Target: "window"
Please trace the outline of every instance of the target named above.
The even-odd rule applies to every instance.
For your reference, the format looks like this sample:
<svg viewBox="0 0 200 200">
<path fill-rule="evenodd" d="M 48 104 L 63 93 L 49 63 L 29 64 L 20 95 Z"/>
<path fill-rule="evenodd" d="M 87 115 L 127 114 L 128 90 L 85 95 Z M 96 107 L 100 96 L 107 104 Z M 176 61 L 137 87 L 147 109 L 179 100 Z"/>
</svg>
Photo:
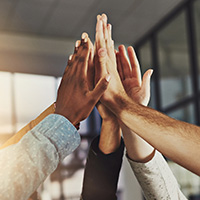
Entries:
<svg viewBox="0 0 200 200">
<path fill-rule="evenodd" d="M 139 60 L 142 73 L 143 74 L 149 69 L 153 69 L 152 62 L 152 57 L 151 52 L 152 54 L 151 45 L 150 41 L 148 41 L 142 45 L 139 50 Z M 152 74 L 151 81 L 151 95 L 149 105 L 150 107 L 155 108 L 155 82 L 153 77 L 154 77 Z"/>
<path fill-rule="evenodd" d="M 185 17 L 185 12 L 181 12 L 179 15 L 168 24 L 158 34 L 158 48 L 159 62 L 161 82 L 161 91 L 162 107 L 164 108 L 169 105 L 179 101 L 189 95 L 192 95 L 191 81 L 190 70 L 189 58 L 187 41 L 186 28 L 185 21 L 186 21 Z"/>
</svg>

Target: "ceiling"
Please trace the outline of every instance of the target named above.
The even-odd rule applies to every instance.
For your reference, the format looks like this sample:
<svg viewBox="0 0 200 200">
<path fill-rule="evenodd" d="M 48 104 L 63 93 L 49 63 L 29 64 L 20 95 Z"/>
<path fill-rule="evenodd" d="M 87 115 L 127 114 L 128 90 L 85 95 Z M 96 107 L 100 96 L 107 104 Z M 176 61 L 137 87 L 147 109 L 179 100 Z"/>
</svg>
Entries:
<svg viewBox="0 0 200 200">
<path fill-rule="evenodd" d="M 72 49 L 75 41 L 80 38 L 81 32 L 87 31 L 93 41 L 94 40 L 96 16 L 98 14 L 105 13 L 108 15 L 109 21 L 113 26 L 113 37 L 116 43 L 133 44 L 138 40 L 161 20 L 174 8 L 184 0 L 98 0 L 0 0 L 0 70 L 16 72 L 20 72 L 35 73 L 51 75 L 61 75 L 64 62 Z M 14 58 L 13 62 L 8 58 Z"/>
</svg>

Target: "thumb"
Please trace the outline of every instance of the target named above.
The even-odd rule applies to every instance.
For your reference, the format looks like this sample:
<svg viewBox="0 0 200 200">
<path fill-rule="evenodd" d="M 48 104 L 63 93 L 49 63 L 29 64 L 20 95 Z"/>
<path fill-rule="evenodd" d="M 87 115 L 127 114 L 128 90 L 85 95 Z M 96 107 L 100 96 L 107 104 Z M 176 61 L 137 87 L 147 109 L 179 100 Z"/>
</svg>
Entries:
<svg viewBox="0 0 200 200">
<path fill-rule="evenodd" d="M 99 80 L 96 85 L 94 89 L 90 93 L 91 100 L 93 100 L 95 104 L 97 103 L 103 94 L 106 90 L 110 81 L 111 76 L 108 73 L 107 75 Z"/>
<path fill-rule="evenodd" d="M 146 94 L 144 95 L 146 98 L 145 97 L 146 101 L 149 101 L 150 95 L 150 82 L 153 71 L 154 70 L 150 69 L 148 71 L 147 70 L 143 76 L 142 84 L 141 89 L 143 92 L 143 94 Z"/>
</svg>

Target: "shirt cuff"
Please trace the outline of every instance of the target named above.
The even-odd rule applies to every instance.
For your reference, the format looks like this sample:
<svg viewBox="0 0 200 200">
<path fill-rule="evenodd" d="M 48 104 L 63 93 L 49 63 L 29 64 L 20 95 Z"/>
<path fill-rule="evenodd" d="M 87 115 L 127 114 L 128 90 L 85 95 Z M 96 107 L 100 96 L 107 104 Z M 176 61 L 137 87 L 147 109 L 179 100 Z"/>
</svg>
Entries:
<svg viewBox="0 0 200 200">
<path fill-rule="evenodd" d="M 64 159 L 65 157 L 71 153 L 79 146 L 80 142 L 80 135 L 78 134 L 77 129 L 73 126 L 69 120 L 61 115 L 55 114 L 50 114 L 31 130 L 32 134 L 39 139 L 43 136 L 44 136 L 51 141 L 50 142 L 54 145 L 58 152 L 60 161 Z"/>
</svg>

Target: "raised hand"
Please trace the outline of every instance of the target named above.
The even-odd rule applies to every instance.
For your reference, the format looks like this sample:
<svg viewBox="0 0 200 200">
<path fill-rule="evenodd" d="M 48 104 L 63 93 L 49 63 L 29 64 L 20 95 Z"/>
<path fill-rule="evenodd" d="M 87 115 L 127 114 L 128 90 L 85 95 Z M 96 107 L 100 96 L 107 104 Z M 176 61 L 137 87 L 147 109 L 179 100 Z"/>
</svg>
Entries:
<svg viewBox="0 0 200 200">
<path fill-rule="evenodd" d="M 147 106 L 148 103 L 150 98 L 150 79 L 153 72 L 152 68 L 145 72 L 143 76 L 143 80 L 141 80 L 141 75 L 139 63 L 138 61 L 135 53 L 133 47 L 128 47 L 127 50 L 130 62 L 130 64 L 126 55 L 126 50 L 124 46 L 125 45 L 120 45 L 118 49 L 120 50 L 116 53 L 117 59 L 117 66 L 119 74 L 125 90 L 129 97 L 135 101 L 136 102 L 145 106 Z"/>
<path fill-rule="evenodd" d="M 153 70 L 149 70 L 144 74 L 143 79 L 144 80 L 141 80 L 141 76 L 140 67 L 136 56 L 133 48 L 132 47 L 128 47 L 127 49 L 129 58 L 129 61 L 126 55 L 126 50 L 124 46 L 125 45 L 120 45 L 118 49 L 120 51 L 116 53 L 117 59 L 117 66 L 119 74 L 125 90 L 129 97 L 134 101 L 145 106 L 148 104 L 150 97 L 150 80 Z M 122 123 L 121 125 L 124 138 L 124 140 L 127 150 L 128 157 L 135 161 L 142 162 L 146 162 L 150 160 L 154 155 L 154 148 L 145 141 L 126 126 Z M 130 59 L 130 64 L 129 62 Z"/>
<path fill-rule="evenodd" d="M 114 43 L 111 36 L 111 25 L 107 25 L 106 20 L 106 15 L 103 14 L 102 16 L 97 16 L 96 35 L 96 55 L 98 58 L 96 62 L 95 61 L 95 80 L 98 81 L 100 77 L 107 73 L 110 74 L 111 78 L 110 83 L 107 90 L 104 94 L 101 99 L 101 102 L 107 106 L 109 106 L 108 104 L 112 103 L 114 99 L 118 94 L 122 95 L 126 95 L 126 93 L 121 82 L 117 69 L 116 57 L 114 47 Z M 96 63 L 97 61 L 99 64 Z"/>
<path fill-rule="evenodd" d="M 104 92 L 107 88 L 110 78 L 108 74 L 103 74 L 103 76 L 100 76 L 99 81 L 95 85 L 94 89 L 91 91 L 89 90 L 88 81 L 88 63 L 91 52 L 91 45 L 87 34 L 83 33 L 81 41 L 76 42 L 75 49 L 74 53 L 71 59 L 69 59 L 68 64 L 66 68 L 59 88 L 57 97 L 55 113 L 60 114 L 68 118 L 71 123 L 75 125 L 79 123 L 80 121 L 85 119 L 90 113 Z"/>
</svg>

